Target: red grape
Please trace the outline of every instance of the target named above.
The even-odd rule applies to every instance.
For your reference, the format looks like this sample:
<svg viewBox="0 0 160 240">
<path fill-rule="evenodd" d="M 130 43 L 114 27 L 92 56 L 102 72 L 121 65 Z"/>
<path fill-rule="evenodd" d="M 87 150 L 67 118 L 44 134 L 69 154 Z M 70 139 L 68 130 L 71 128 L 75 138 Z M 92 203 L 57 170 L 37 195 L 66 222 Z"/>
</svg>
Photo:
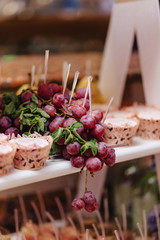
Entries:
<svg viewBox="0 0 160 240">
<path fill-rule="evenodd" d="M 55 106 L 55 107 L 59 108 L 63 107 L 61 106 L 64 105 L 65 99 L 63 95 L 64 94 L 58 93 L 56 93 L 53 97 L 52 101 Z"/>
<path fill-rule="evenodd" d="M 59 145 L 63 146 L 65 141 L 65 137 L 63 137 L 56 143 Z"/>
<path fill-rule="evenodd" d="M 75 95 L 74 95 L 76 99 L 84 98 L 86 93 L 86 88 L 82 88 L 78 89 L 75 93 Z M 89 100 L 89 94 L 88 92 L 87 97 Z"/>
<path fill-rule="evenodd" d="M 88 157 L 92 157 L 93 155 L 91 149 L 87 149 L 84 153 L 85 156 Z"/>
<path fill-rule="evenodd" d="M 27 90 L 28 91 L 23 92 L 21 96 L 22 102 L 30 101 L 32 97 L 32 95 L 33 95 L 31 91 Z"/>
<path fill-rule="evenodd" d="M 86 131 L 83 131 L 81 135 L 82 138 L 86 141 L 88 141 L 88 135 Z"/>
<path fill-rule="evenodd" d="M 115 151 L 113 148 L 108 148 L 108 154 L 106 158 L 104 159 L 103 160 L 106 165 L 110 167 L 112 167 L 115 163 L 116 158 Z"/>
<path fill-rule="evenodd" d="M 52 97 L 53 96 L 53 92 L 52 88 L 47 85 L 48 84 L 42 83 L 41 83 L 38 88 L 38 95 L 42 98 L 46 100 Z"/>
<path fill-rule="evenodd" d="M 83 199 L 81 198 L 77 198 L 72 201 L 72 206 L 73 210 L 78 211 L 79 211 L 85 207 L 85 203 Z"/>
<path fill-rule="evenodd" d="M 76 122 L 76 119 L 72 118 L 67 118 L 64 122 L 63 127 L 66 128 L 74 122 Z"/>
<path fill-rule="evenodd" d="M 91 115 L 95 118 L 96 122 L 96 123 L 100 123 L 103 118 L 103 112 L 99 110 L 92 110 Z"/>
<path fill-rule="evenodd" d="M 82 98 L 83 99 L 74 100 L 74 98 L 71 102 L 72 105 L 76 105 L 83 106 L 84 99 Z M 87 112 L 90 108 L 89 100 L 87 98 L 84 106 L 86 108 Z"/>
<path fill-rule="evenodd" d="M 54 117 L 56 112 L 56 111 L 55 107 L 50 105 L 46 105 L 43 110 L 51 117 Z"/>
<path fill-rule="evenodd" d="M 83 115 L 85 116 L 81 117 L 80 121 L 82 122 L 85 128 L 90 129 L 95 127 L 96 122 L 94 117 L 90 115 Z"/>
<path fill-rule="evenodd" d="M 84 193 L 83 199 L 86 205 L 87 204 L 93 204 L 96 200 L 96 199 L 92 191 L 88 191 Z"/>
<path fill-rule="evenodd" d="M 69 160 L 70 160 L 71 156 L 67 151 L 66 147 L 64 147 L 62 151 L 62 156 L 63 154 L 64 159 Z"/>
<path fill-rule="evenodd" d="M 17 117 L 14 121 L 14 123 L 15 127 L 19 129 L 20 127 L 20 117 Z"/>
<path fill-rule="evenodd" d="M 97 123 L 93 129 L 91 129 L 91 132 L 92 136 L 98 139 L 102 137 L 104 134 L 104 127 L 102 125 L 98 124 Z"/>
<path fill-rule="evenodd" d="M 53 92 L 53 94 L 58 93 L 56 92 L 60 92 L 60 86 L 59 85 L 55 83 L 53 83 L 49 84 L 49 87 L 52 88 Z"/>
<path fill-rule="evenodd" d="M 97 201 L 96 201 L 92 204 L 87 204 L 85 205 L 85 209 L 86 211 L 91 213 L 92 212 L 96 211 L 98 209 L 99 205 Z"/>
<path fill-rule="evenodd" d="M 82 136 L 82 135 L 84 131 L 84 126 L 81 126 L 76 129 L 78 130 L 76 130 L 79 135 Z"/>
<path fill-rule="evenodd" d="M 51 132 L 55 132 L 53 131 L 58 130 L 59 127 L 63 127 L 64 119 L 65 118 L 59 117 L 55 117 L 57 118 L 53 119 L 49 126 L 50 133 Z"/>
<path fill-rule="evenodd" d="M 102 161 L 98 158 L 96 157 L 91 157 L 87 159 L 86 164 L 87 169 L 91 172 L 96 172 L 100 170 L 101 170 L 101 169 L 103 165 Z"/>
<path fill-rule="evenodd" d="M 72 155 L 77 155 L 80 151 L 80 149 L 81 145 L 76 141 L 72 143 L 68 143 L 66 147 L 69 154 Z"/>
<path fill-rule="evenodd" d="M 61 154 L 63 150 L 63 147 L 59 145 L 57 146 L 57 150 L 56 154 Z"/>
<path fill-rule="evenodd" d="M 9 117 L 5 116 L 3 116 L 0 120 L 0 128 L 3 132 L 4 131 L 8 128 L 12 126 L 12 121 Z"/>
<path fill-rule="evenodd" d="M 98 146 L 99 152 L 98 150 L 97 156 L 102 159 L 106 158 L 109 152 L 109 150 L 107 144 L 104 142 L 98 142 Z"/>
<path fill-rule="evenodd" d="M 18 129 L 14 127 L 12 127 L 8 128 L 5 132 L 6 135 L 8 135 L 12 136 L 13 133 L 17 138 L 18 133 L 19 135 L 19 130 Z"/>
<path fill-rule="evenodd" d="M 73 167 L 80 168 L 84 166 L 85 160 L 83 156 L 74 156 L 70 158 L 71 164 Z"/>
<path fill-rule="evenodd" d="M 86 108 L 78 105 L 73 105 L 71 109 L 72 114 L 77 118 L 79 118 L 79 120 L 82 116 L 86 115 Z"/>
<path fill-rule="evenodd" d="M 38 107 L 41 108 L 42 106 L 42 102 L 39 98 L 38 100 Z"/>
<path fill-rule="evenodd" d="M 1 98 L 0 101 L 0 109 L 3 109 L 3 102 Z"/>
</svg>

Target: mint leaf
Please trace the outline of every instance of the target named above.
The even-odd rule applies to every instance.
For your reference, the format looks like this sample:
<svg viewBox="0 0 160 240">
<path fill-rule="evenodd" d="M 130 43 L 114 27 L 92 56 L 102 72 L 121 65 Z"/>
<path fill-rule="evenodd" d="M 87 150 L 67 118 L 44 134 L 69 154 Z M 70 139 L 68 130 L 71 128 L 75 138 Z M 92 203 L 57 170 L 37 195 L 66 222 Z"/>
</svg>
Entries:
<svg viewBox="0 0 160 240">
<path fill-rule="evenodd" d="M 55 155 L 57 152 L 58 148 L 57 144 L 53 142 L 52 146 L 50 150 L 50 155 Z"/>
<path fill-rule="evenodd" d="M 76 137 L 77 141 L 81 144 L 85 144 L 87 142 L 82 138 L 81 137 L 77 132 L 75 127 L 72 131 L 73 133 Z"/>
<path fill-rule="evenodd" d="M 11 92 L 5 92 L 3 95 L 2 100 L 4 104 L 10 104 L 8 103 L 13 102 L 14 104 L 18 104 L 19 102 L 19 98 L 15 93 Z"/>
<path fill-rule="evenodd" d="M 14 114 L 16 110 L 15 106 L 13 102 L 10 102 L 9 104 L 5 106 L 4 111 L 5 116 L 6 115 L 10 115 Z"/>
<path fill-rule="evenodd" d="M 67 132 L 64 128 L 59 127 L 59 129 L 54 131 L 51 135 L 53 138 L 53 142 L 57 143 Z"/>
<path fill-rule="evenodd" d="M 40 130 L 43 132 L 44 132 L 44 122 L 43 118 L 39 118 L 38 122 Z"/>
<path fill-rule="evenodd" d="M 36 111 L 36 113 L 40 113 L 42 117 L 49 118 L 51 117 L 44 111 L 40 108 L 37 108 Z"/>
<path fill-rule="evenodd" d="M 93 156 L 95 156 L 98 152 L 98 144 L 96 139 L 91 139 L 91 140 L 86 142 L 86 143 L 82 145 L 80 151 L 82 156 L 84 153 L 87 149 L 91 149 Z"/>
<path fill-rule="evenodd" d="M 64 145 L 66 145 L 70 142 L 73 142 L 77 140 L 74 135 L 70 132 L 70 133 L 65 135 L 65 140 Z"/>
<path fill-rule="evenodd" d="M 31 112 L 34 113 L 37 111 L 37 106 L 34 102 L 34 104 L 29 105 L 25 108 L 30 109 Z"/>
<path fill-rule="evenodd" d="M 82 122 L 76 121 L 78 122 L 73 122 L 72 124 L 68 126 L 68 129 L 71 131 L 75 130 L 73 129 L 77 130 L 77 128 L 83 126 Z"/>
<path fill-rule="evenodd" d="M 38 105 L 38 99 L 33 93 L 32 98 L 32 102 Z"/>
</svg>

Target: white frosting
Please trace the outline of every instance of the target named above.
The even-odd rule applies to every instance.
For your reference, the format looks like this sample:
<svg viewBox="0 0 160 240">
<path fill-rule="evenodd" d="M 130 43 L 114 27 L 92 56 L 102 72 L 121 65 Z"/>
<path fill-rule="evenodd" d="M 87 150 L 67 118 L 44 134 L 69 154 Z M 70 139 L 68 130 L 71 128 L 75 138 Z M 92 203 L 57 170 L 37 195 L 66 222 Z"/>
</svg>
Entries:
<svg viewBox="0 0 160 240">
<path fill-rule="evenodd" d="M 1 133 L 0 136 L 0 142 L 5 141 L 7 141 L 8 138 L 5 134 Z"/>
<path fill-rule="evenodd" d="M 149 111 L 144 111 L 138 114 L 138 117 L 143 119 L 150 120 L 160 120 L 160 111 L 156 110 L 149 110 L 151 111 L 147 110 Z"/>
<path fill-rule="evenodd" d="M 109 125 L 109 124 L 115 127 L 127 127 L 125 126 L 131 127 L 135 127 L 137 125 L 137 121 L 133 120 L 134 119 L 124 118 L 107 118 L 104 123 L 105 125 Z"/>
<path fill-rule="evenodd" d="M 5 154 L 9 152 L 13 152 L 11 151 L 13 150 L 11 146 L 5 145 L 0 145 L 0 154 Z"/>
<path fill-rule="evenodd" d="M 18 145 L 20 145 L 24 147 L 30 147 L 34 146 L 35 148 L 35 146 L 40 147 L 44 147 L 49 145 L 49 142 L 48 144 L 47 140 L 40 138 L 28 138 L 30 137 L 25 138 L 21 137 L 23 138 L 18 138 L 11 141 L 15 141 Z"/>
</svg>

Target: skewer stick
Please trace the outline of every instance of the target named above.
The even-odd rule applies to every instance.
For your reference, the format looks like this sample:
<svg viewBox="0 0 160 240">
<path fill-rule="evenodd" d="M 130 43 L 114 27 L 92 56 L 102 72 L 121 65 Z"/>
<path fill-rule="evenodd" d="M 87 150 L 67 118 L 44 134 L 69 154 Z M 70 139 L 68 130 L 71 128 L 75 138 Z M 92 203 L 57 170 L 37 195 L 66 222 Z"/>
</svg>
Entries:
<svg viewBox="0 0 160 240">
<path fill-rule="evenodd" d="M 110 99 L 110 100 L 105 113 L 103 118 L 102 123 L 103 124 L 106 118 L 110 107 L 114 99 L 113 95 Z"/>
<path fill-rule="evenodd" d="M 114 231 L 114 232 L 117 240 L 120 240 L 120 238 L 117 230 Z"/>
<path fill-rule="evenodd" d="M 124 240 L 124 235 L 119 221 L 117 217 L 115 217 L 115 221 L 117 226 L 118 227 L 121 239 Z"/>
<path fill-rule="evenodd" d="M 69 100 L 69 104 L 70 104 L 73 96 L 74 90 L 75 92 L 75 87 L 76 87 L 79 75 L 79 73 L 77 70 L 74 77 L 74 80 L 72 86 L 71 95 Z"/>
<path fill-rule="evenodd" d="M 137 226 L 141 236 L 142 240 L 146 240 L 143 233 L 142 228 L 139 222 L 138 224 L 137 222 Z"/>
<path fill-rule="evenodd" d="M 126 208 L 125 204 L 122 204 L 121 207 L 122 211 L 122 215 L 123 229 L 124 233 L 128 232 L 127 231 L 127 219 Z"/>
<path fill-rule="evenodd" d="M 25 225 L 27 221 L 27 215 L 25 206 L 24 201 L 22 196 L 19 196 L 19 200 L 21 211 L 22 211 L 23 223 Z"/>
<path fill-rule="evenodd" d="M 45 60 L 44 73 L 44 83 L 46 83 L 47 79 L 47 75 L 48 65 L 49 51 L 50 50 L 45 50 Z"/>
<path fill-rule="evenodd" d="M 79 211 L 80 212 L 76 212 L 79 222 L 81 231 L 83 234 L 85 231 L 85 227 L 84 223 L 81 212 Z"/>
<path fill-rule="evenodd" d="M 158 232 L 158 239 L 160 239 L 160 224 L 159 215 L 159 211 L 157 206 L 154 207 L 154 208 L 156 219 L 157 226 Z"/>
<path fill-rule="evenodd" d="M 70 216 L 68 216 L 68 219 L 74 230 L 77 236 L 77 239 L 80 240 L 80 236 L 79 235 L 76 227 L 75 224 Z"/>
<path fill-rule="evenodd" d="M 108 203 L 108 199 L 106 196 L 104 199 L 104 208 L 105 214 L 104 219 L 105 217 L 105 222 L 108 222 L 109 220 L 109 212 Z"/>
<path fill-rule="evenodd" d="M 86 240 L 89 240 L 89 229 L 86 229 Z"/>
<path fill-rule="evenodd" d="M 14 209 L 14 215 L 15 223 L 15 227 L 17 238 L 17 240 L 19 240 L 19 228 L 18 215 L 18 210 L 16 209 Z"/>
<path fill-rule="evenodd" d="M 146 212 L 147 211 L 143 210 L 143 219 L 144 233 L 144 238 L 147 240 L 148 231 L 147 228 L 147 221 Z"/>
<path fill-rule="evenodd" d="M 91 87 L 91 83 L 93 79 L 90 75 L 89 80 L 89 98 L 90 112 L 90 116 L 92 112 L 92 98 Z"/>
<path fill-rule="evenodd" d="M 34 240 L 37 240 L 37 235 L 35 230 L 33 224 L 32 220 L 29 221 L 31 225 L 31 228 Z"/>
<path fill-rule="evenodd" d="M 45 216 L 46 209 L 43 197 L 41 192 L 39 191 L 38 190 L 37 195 L 39 201 L 41 214 L 43 221 L 47 220 L 46 219 L 46 214 Z"/>
<path fill-rule="evenodd" d="M 58 207 L 61 219 L 63 219 L 63 220 L 66 225 L 66 220 L 64 210 L 61 202 L 59 198 L 57 197 L 55 197 L 55 200 Z"/>
<path fill-rule="evenodd" d="M 65 61 L 63 62 L 62 71 L 62 85 L 64 88 L 65 79 L 67 71 L 67 67 L 68 65 L 67 61 Z"/>
<path fill-rule="evenodd" d="M 88 93 L 89 87 L 89 79 L 88 82 L 86 90 L 85 95 L 83 102 L 83 108 L 85 105 Z"/>
<path fill-rule="evenodd" d="M 63 96 L 65 93 L 65 91 L 67 84 L 70 71 L 71 63 L 70 65 L 69 63 L 67 68 L 65 80 L 63 88 Z"/>
<path fill-rule="evenodd" d="M 36 202 L 31 201 L 31 205 L 34 211 L 38 221 L 40 227 L 42 230 L 42 221 L 39 210 L 38 209 L 35 203 Z"/>
<path fill-rule="evenodd" d="M 31 90 L 33 88 L 35 81 L 35 65 L 32 66 L 31 80 Z"/>
<path fill-rule="evenodd" d="M 92 226 L 96 234 L 97 239 L 100 240 L 100 235 L 98 231 L 96 226 L 94 225 L 96 224 L 92 224 Z"/>
<path fill-rule="evenodd" d="M 59 236 L 58 231 L 55 220 L 54 219 L 50 213 L 48 212 L 46 212 L 46 215 L 51 222 L 52 228 L 55 234 L 56 240 L 59 240 Z"/>
<path fill-rule="evenodd" d="M 38 87 L 39 83 L 41 79 L 42 69 L 42 65 L 40 65 L 38 66 L 37 75 L 35 81 L 35 87 Z"/>
<path fill-rule="evenodd" d="M 103 222 L 102 217 L 98 209 L 96 212 L 96 213 L 99 220 L 100 225 L 101 229 L 102 237 L 105 238 L 105 230 Z"/>
</svg>

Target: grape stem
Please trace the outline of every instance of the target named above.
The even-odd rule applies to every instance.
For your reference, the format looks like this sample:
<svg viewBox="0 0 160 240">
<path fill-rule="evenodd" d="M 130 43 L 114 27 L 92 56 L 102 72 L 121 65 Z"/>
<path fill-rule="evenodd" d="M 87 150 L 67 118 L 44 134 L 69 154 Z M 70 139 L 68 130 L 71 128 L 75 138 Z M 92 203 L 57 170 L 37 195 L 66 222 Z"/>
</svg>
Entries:
<svg viewBox="0 0 160 240">
<path fill-rule="evenodd" d="M 88 174 L 88 170 L 86 170 L 85 185 L 85 192 L 87 192 L 87 182 Z"/>
</svg>

